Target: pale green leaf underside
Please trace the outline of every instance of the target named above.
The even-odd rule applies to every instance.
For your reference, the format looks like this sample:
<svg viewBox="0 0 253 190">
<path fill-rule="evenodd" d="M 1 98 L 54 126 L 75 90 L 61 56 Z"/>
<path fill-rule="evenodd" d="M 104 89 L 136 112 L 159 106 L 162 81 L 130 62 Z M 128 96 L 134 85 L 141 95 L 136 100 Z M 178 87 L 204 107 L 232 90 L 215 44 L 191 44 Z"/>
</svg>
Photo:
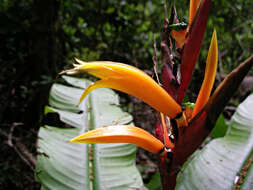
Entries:
<svg viewBox="0 0 253 190">
<path fill-rule="evenodd" d="M 202 150 L 195 152 L 186 164 L 180 173 L 177 179 L 178 182 L 176 188 L 180 190 L 205 189 L 212 190 L 228 190 L 233 188 L 235 181 L 241 170 L 243 166 L 248 159 L 252 153 L 253 145 L 253 95 L 251 95 L 239 106 L 236 112 L 232 118 L 232 120 L 226 135 L 222 138 L 218 138 L 212 141 L 205 146 Z"/>
<path fill-rule="evenodd" d="M 121 190 L 136 189 L 142 187 L 143 183 L 140 175 L 135 165 L 136 148 L 134 145 L 117 143 L 118 144 L 99 144 L 91 146 L 93 152 L 91 162 L 88 153 L 89 148 L 87 144 L 71 143 L 67 141 L 72 138 L 88 130 L 88 125 L 91 128 L 96 128 L 108 125 L 117 124 L 126 124 L 131 123 L 132 117 L 128 114 L 124 112 L 118 107 L 119 103 L 118 96 L 112 90 L 106 89 L 98 89 L 93 92 L 82 102 L 80 106 L 76 106 L 85 86 L 91 82 L 87 80 L 64 76 L 64 79 L 73 86 L 69 86 L 58 84 L 54 84 L 50 92 L 49 105 L 50 112 L 55 111 L 60 115 L 60 119 L 65 123 L 73 127 L 73 128 L 64 129 L 51 126 L 44 126 L 39 129 L 38 151 L 41 153 L 38 157 L 38 163 L 36 169 L 36 177 L 42 184 L 42 189 L 66 190 L 79 189 L 87 190 L 91 189 L 106 190 L 116 189 Z"/>
</svg>

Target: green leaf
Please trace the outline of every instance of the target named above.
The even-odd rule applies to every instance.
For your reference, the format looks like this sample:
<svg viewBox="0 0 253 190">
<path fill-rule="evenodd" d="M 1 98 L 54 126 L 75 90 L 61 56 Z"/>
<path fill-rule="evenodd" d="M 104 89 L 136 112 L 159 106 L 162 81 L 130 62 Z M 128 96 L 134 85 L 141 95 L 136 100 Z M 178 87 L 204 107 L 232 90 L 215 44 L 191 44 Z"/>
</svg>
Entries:
<svg viewBox="0 0 253 190">
<path fill-rule="evenodd" d="M 218 119 L 214 128 L 211 133 L 211 137 L 214 138 L 224 137 L 228 128 L 228 126 L 225 122 L 225 119 L 223 115 L 221 114 Z"/>
<path fill-rule="evenodd" d="M 190 189 L 213 189 L 226 190 L 231 189 L 234 187 L 236 179 L 237 179 L 244 165 L 252 154 L 253 146 L 253 119 L 252 115 L 253 111 L 253 95 L 250 95 L 243 103 L 239 105 L 236 112 L 233 116 L 226 135 L 224 137 L 213 140 L 206 145 L 203 149 L 196 152 L 191 156 L 189 160 L 184 166 L 178 176 L 177 180 L 178 182 L 176 188 L 181 190 Z"/>
<path fill-rule="evenodd" d="M 149 183 L 145 185 L 149 190 L 162 190 L 162 187 L 160 175 L 159 171 L 157 171 L 152 177 Z"/>
<path fill-rule="evenodd" d="M 111 89 L 98 89 L 93 92 L 78 106 L 76 106 L 84 87 L 91 83 L 87 80 L 64 76 L 63 78 L 72 86 L 68 86 L 60 84 L 54 84 L 50 92 L 49 104 L 51 105 L 45 109 L 58 113 L 62 121 L 74 128 L 59 128 L 55 126 L 42 126 L 39 131 L 38 146 L 38 162 L 36 168 L 36 179 L 42 183 L 42 189 L 66 190 L 77 189 L 92 189 L 107 190 L 116 189 L 120 190 L 129 189 L 137 189 L 142 187 L 143 183 L 140 174 L 135 166 L 136 149 L 134 145 L 120 143 L 116 144 L 100 144 L 92 145 L 67 142 L 73 138 L 88 130 L 108 125 L 117 124 L 127 124 L 132 122 L 132 116 L 124 112 L 118 107 L 119 103 L 118 97 Z"/>
</svg>

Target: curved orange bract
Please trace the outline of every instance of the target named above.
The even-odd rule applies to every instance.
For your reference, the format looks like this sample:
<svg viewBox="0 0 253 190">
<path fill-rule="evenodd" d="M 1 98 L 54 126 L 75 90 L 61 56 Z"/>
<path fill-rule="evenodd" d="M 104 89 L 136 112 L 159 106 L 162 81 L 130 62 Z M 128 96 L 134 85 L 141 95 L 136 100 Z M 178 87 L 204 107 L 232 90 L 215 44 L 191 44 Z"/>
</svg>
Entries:
<svg viewBox="0 0 253 190">
<path fill-rule="evenodd" d="M 142 100 L 149 105 L 160 112 L 161 112 L 169 117 L 173 118 L 182 111 L 181 108 L 173 98 L 160 86 L 150 77 L 142 71 L 132 66 L 120 63 L 106 61 L 84 62 L 80 60 L 76 59 L 79 65 L 75 65 L 74 69 L 63 72 L 68 74 L 80 72 L 86 72 L 97 77 L 101 79 L 90 86 L 85 90 L 80 99 L 79 103 L 93 90 L 99 88 L 110 88 L 124 92 L 134 96 Z"/>
<path fill-rule="evenodd" d="M 93 130 L 90 131 L 70 140 L 70 142 L 83 143 L 127 143 L 134 144 L 140 147 L 153 153 L 160 153 L 160 151 L 164 149 L 164 147 L 163 143 L 146 131 L 140 128 L 134 126 L 126 125 L 117 125 L 115 126 L 109 126 L 100 128 Z"/>
<path fill-rule="evenodd" d="M 192 117 L 196 116 L 199 111 L 204 107 L 208 100 L 212 90 L 215 79 L 215 77 L 218 61 L 218 45 L 217 41 L 216 30 L 214 30 L 211 41 L 208 53 L 208 55 L 206 63 L 205 73 L 204 80 L 203 82 L 199 93 L 197 99 L 192 115 Z"/>
</svg>

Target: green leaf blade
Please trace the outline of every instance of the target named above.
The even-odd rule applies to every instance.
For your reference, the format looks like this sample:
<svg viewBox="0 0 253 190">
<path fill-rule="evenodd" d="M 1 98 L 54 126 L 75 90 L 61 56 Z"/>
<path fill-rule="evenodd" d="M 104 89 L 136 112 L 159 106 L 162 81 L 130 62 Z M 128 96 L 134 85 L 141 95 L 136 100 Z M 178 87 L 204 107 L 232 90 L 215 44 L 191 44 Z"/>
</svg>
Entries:
<svg viewBox="0 0 253 190">
<path fill-rule="evenodd" d="M 80 172 L 80 168 L 84 171 L 88 171 L 87 159 L 88 159 L 86 152 L 87 152 L 87 145 L 83 144 L 79 144 L 76 146 L 73 144 L 68 142 L 68 139 L 74 136 L 78 135 L 79 130 L 75 129 L 61 129 L 54 127 L 41 127 L 39 134 L 40 134 L 39 147 L 38 151 L 44 154 L 38 157 L 38 164 L 36 168 L 36 178 L 42 182 L 42 186 L 44 186 L 49 189 L 78 189 L 82 186 L 86 186 L 90 182 L 84 178 L 87 174 L 85 175 Z M 75 154 L 79 155 L 83 155 L 83 157 L 74 156 Z M 55 147 L 61 147 L 57 149 Z"/>
<path fill-rule="evenodd" d="M 87 87 L 91 83 L 87 80 L 64 76 L 64 79 L 73 86 L 68 86 L 60 84 L 54 84 L 50 93 L 49 106 L 47 110 L 58 113 L 61 121 L 73 128 L 61 128 L 49 126 L 40 127 L 38 145 L 38 152 L 43 153 L 38 156 L 38 163 L 36 167 L 36 179 L 42 183 L 42 189 L 53 189 L 57 190 L 68 189 L 72 190 L 79 189 L 91 189 L 108 190 L 113 189 L 117 190 L 137 189 L 143 186 L 142 178 L 135 165 L 136 148 L 134 145 L 118 143 L 116 144 L 100 144 L 92 145 L 77 143 L 70 143 L 68 141 L 86 131 L 108 125 L 119 124 L 128 124 L 132 122 L 132 116 L 124 112 L 118 107 L 119 103 L 118 96 L 112 90 L 106 89 L 98 89 L 93 92 L 77 107 L 77 103 L 83 91 L 83 87 Z"/>
</svg>

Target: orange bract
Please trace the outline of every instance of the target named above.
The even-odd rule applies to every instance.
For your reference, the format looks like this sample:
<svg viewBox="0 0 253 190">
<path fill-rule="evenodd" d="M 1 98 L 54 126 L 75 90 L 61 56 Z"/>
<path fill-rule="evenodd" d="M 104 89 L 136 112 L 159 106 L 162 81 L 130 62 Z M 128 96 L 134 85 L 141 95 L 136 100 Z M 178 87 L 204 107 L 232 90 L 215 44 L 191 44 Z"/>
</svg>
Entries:
<svg viewBox="0 0 253 190">
<path fill-rule="evenodd" d="M 106 61 L 84 62 L 80 60 L 76 59 L 79 65 L 75 65 L 75 68 L 67 71 L 61 72 L 69 74 L 80 72 L 86 72 L 97 77 L 101 79 L 91 85 L 85 90 L 80 99 L 79 103 L 93 90 L 99 88 L 110 88 L 124 92 L 139 98 L 152 107 L 161 112 L 169 117 L 173 118 L 177 116 L 177 114 L 181 113 L 181 108 L 173 98 L 160 86 L 150 77 L 142 71 L 132 66 L 120 63 Z"/>
<path fill-rule="evenodd" d="M 200 0 L 191 0 L 190 2 L 189 17 L 189 26 L 190 26 L 195 16 L 200 3 Z"/>
<path fill-rule="evenodd" d="M 204 107 L 208 100 L 212 90 L 215 78 L 216 71 L 217 67 L 218 59 L 218 46 L 217 41 L 216 30 L 214 30 L 208 53 L 208 55 L 206 63 L 205 73 L 204 80 L 201 87 L 192 115 L 192 117 L 196 116 L 197 113 Z"/>
<path fill-rule="evenodd" d="M 140 147 L 153 153 L 161 153 L 161 152 L 164 148 L 164 147 L 163 143 L 149 133 L 142 129 L 134 126 L 126 125 L 118 125 L 114 126 L 109 126 L 96 129 L 83 134 L 70 140 L 71 142 L 82 143 L 127 143 L 134 144 Z"/>
</svg>

